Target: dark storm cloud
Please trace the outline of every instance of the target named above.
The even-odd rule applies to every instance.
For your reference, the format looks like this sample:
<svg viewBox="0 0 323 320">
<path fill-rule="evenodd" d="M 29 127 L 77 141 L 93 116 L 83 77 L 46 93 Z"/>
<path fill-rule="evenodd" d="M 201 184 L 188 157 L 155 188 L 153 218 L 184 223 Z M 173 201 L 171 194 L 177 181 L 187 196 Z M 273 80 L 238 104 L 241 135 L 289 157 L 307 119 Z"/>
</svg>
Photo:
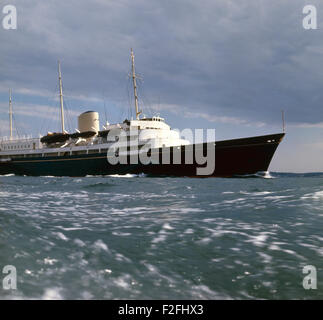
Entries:
<svg viewBox="0 0 323 320">
<path fill-rule="evenodd" d="M 66 1 L 12 1 L 18 9 L 18 31 L 0 31 L 0 88 L 3 92 L 10 86 L 19 89 L 39 91 L 54 91 L 57 82 L 56 69 L 57 58 L 62 60 L 65 86 L 72 95 L 102 96 L 102 91 L 110 101 L 118 101 L 125 96 L 126 78 L 129 67 L 129 52 L 131 47 L 135 49 L 137 71 L 144 76 L 144 88 L 151 102 L 177 106 L 174 110 L 199 114 L 204 118 L 208 113 L 211 117 L 221 116 L 225 119 L 247 119 L 251 121 L 265 122 L 280 121 L 280 110 L 284 109 L 290 121 L 297 123 L 323 123 L 322 103 L 323 99 L 323 74 L 320 69 L 323 59 L 323 34 L 321 30 L 303 30 L 302 25 L 302 10 L 307 1 L 295 0 L 247 0 L 209 0 L 199 1 L 183 0 L 89 1 L 72 0 Z M 312 0 L 318 11 L 318 26 L 323 19 L 323 3 Z"/>
</svg>

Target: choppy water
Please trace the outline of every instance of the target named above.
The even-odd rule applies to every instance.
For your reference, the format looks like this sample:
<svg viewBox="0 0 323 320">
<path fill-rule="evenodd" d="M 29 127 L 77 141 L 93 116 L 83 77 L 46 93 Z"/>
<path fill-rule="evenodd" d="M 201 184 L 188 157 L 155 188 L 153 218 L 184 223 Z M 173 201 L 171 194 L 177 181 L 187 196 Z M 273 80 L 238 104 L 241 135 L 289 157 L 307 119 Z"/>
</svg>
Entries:
<svg viewBox="0 0 323 320">
<path fill-rule="evenodd" d="M 246 299 L 254 298 L 275 299 L 302 299 L 323 298 L 323 174 L 296 175 L 286 174 L 272 174 L 273 179 L 252 178 L 246 179 L 225 179 L 151 178 L 141 176 L 68 178 L 0 176 L 0 271 L 6 265 L 14 265 L 17 270 L 17 290 L 6 291 L 0 287 L 0 298 L 12 299 L 16 298 L 107 299 Z M 302 285 L 303 277 L 302 268 L 306 265 L 314 265 L 317 269 L 317 290 L 305 290 Z M 5 275 L 0 272 L 0 284 Z"/>
</svg>

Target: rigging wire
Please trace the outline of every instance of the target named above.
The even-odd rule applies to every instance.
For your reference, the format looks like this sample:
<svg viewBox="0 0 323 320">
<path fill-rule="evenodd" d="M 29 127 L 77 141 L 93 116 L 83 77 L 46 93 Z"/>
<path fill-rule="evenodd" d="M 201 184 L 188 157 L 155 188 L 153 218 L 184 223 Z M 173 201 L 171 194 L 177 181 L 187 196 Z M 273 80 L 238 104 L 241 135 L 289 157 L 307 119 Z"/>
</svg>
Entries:
<svg viewBox="0 0 323 320">
<path fill-rule="evenodd" d="M 131 119 L 132 115 L 132 111 L 133 97 L 131 93 L 130 94 L 130 90 L 131 80 L 129 76 L 128 75 L 127 88 L 126 86 L 128 101 L 128 108 L 127 113 L 128 111 L 128 115 L 127 119 Z"/>
<path fill-rule="evenodd" d="M 49 108 L 48 113 L 46 117 L 43 117 L 43 119 L 39 128 L 39 133 L 41 133 L 43 131 L 54 131 L 50 129 L 54 119 L 56 118 L 56 108 L 57 96 L 56 92 L 58 91 L 58 85 L 56 85 L 54 93 L 49 97 L 48 98 L 48 104 Z"/>
<path fill-rule="evenodd" d="M 150 99 L 148 99 L 143 88 L 144 88 L 143 84 L 144 80 L 139 78 L 138 85 L 139 91 L 138 89 L 139 94 L 143 107 L 142 109 L 144 109 L 143 114 L 147 113 L 149 114 L 147 115 L 152 117 L 154 114 L 153 110 L 150 106 L 152 105 L 150 101 Z"/>
<path fill-rule="evenodd" d="M 103 97 L 103 101 L 104 107 L 103 105 L 104 109 L 105 121 L 104 125 L 106 125 L 108 121 L 107 114 L 106 106 L 106 102 L 105 97 Z"/>
<path fill-rule="evenodd" d="M 72 100 L 73 99 L 69 100 L 69 93 L 67 90 L 67 94 L 64 94 L 64 117 L 66 121 L 68 132 L 74 132 L 74 122 L 72 119 L 72 110 L 73 112 L 72 104 Z M 65 88 L 63 86 L 63 92 L 65 92 Z"/>
<path fill-rule="evenodd" d="M 12 115 L 14 127 L 16 131 L 17 137 L 19 139 L 21 135 L 20 134 L 19 132 L 17 123 L 15 115 L 14 114 Z"/>
</svg>

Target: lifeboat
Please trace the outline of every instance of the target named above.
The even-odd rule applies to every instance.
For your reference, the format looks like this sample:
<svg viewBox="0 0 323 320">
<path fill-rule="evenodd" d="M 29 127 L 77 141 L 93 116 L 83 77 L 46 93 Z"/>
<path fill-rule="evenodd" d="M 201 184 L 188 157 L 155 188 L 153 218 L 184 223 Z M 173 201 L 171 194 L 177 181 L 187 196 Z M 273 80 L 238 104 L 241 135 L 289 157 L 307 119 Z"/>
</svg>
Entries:
<svg viewBox="0 0 323 320">
<path fill-rule="evenodd" d="M 67 141 L 70 137 L 72 135 L 65 133 L 48 133 L 47 135 L 42 137 L 40 141 L 43 143 L 50 144 L 55 143 L 59 143 Z"/>
<path fill-rule="evenodd" d="M 70 135 L 71 138 L 75 139 L 79 138 L 83 138 L 85 139 L 90 138 L 96 135 L 96 132 L 92 131 L 86 131 L 84 132 L 78 132 L 71 134 Z"/>
</svg>

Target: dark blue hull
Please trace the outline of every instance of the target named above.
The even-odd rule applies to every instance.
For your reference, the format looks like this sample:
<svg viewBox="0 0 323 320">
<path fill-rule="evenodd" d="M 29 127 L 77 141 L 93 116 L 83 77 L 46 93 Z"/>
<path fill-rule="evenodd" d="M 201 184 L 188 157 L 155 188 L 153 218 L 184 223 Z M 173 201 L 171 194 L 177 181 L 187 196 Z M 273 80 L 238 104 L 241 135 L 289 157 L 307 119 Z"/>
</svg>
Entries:
<svg viewBox="0 0 323 320">
<path fill-rule="evenodd" d="M 16 158 L 9 162 L 0 162 L 0 175 L 9 174 L 36 176 L 75 176 L 123 174 L 138 174 L 142 173 L 150 175 L 167 176 L 189 176 L 191 177 L 198 176 L 196 168 L 201 167 L 194 159 L 192 164 L 184 164 L 184 158 L 185 150 L 183 146 L 180 151 L 182 154 L 182 162 L 174 165 L 173 160 L 174 149 L 170 147 L 170 164 L 119 164 L 113 165 L 108 162 L 106 153 L 101 153 L 78 155 L 70 155 L 51 157 L 25 158 Z M 284 136 L 284 133 L 240 139 L 217 141 L 214 148 L 215 156 L 215 170 L 208 176 L 227 177 L 238 175 L 254 174 L 260 171 L 267 171 L 275 151 Z M 158 153 L 161 161 L 162 150 L 158 149 L 154 151 Z M 201 145 L 206 150 L 209 144 L 205 143 Z M 193 144 L 193 149 L 197 146 Z"/>
</svg>

